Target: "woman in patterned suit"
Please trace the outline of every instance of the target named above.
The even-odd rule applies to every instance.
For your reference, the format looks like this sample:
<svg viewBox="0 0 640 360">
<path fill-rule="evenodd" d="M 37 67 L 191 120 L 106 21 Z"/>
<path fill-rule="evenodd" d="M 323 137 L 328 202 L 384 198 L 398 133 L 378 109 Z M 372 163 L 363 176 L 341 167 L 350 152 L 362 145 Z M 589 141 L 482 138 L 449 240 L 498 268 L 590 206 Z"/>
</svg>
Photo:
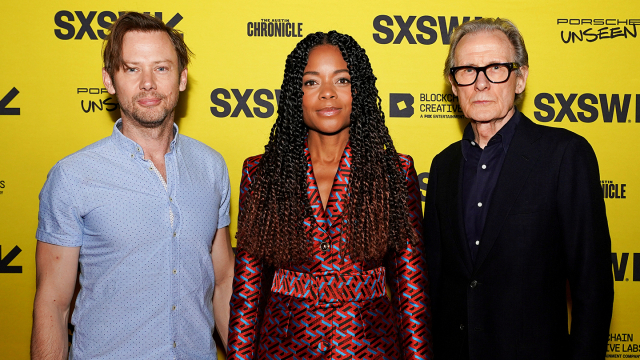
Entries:
<svg viewBox="0 0 640 360">
<path fill-rule="evenodd" d="M 241 186 L 238 243 L 231 310 L 228 359 L 430 359 L 430 319 L 426 267 L 423 253 L 419 186 L 411 157 L 397 153 L 386 127 L 370 62 L 364 50 L 350 36 L 332 32 L 311 34 L 301 41 L 287 58 L 277 117 L 263 155 L 248 158 L 244 163 Z M 391 299 L 386 295 L 385 284 L 391 289 Z"/>
</svg>

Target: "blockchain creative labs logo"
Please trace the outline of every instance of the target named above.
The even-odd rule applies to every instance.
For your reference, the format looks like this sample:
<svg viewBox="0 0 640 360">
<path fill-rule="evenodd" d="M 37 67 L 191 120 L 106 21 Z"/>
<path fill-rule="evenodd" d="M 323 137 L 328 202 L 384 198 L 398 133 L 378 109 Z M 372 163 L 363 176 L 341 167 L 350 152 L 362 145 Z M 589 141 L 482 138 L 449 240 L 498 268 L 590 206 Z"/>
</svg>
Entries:
<svg viewBox="0 0 640 360">
<path fill-rule="evenodd" d="M 624 39 L 629 39 L 636 38 L 638 34 L 637 28 L 640 24 L 640 19 L 594 18 L 564 18 L 562 19 L 556 19 L 556 24 L 560 29 L 560 38 L 564 44 L 587 42 L 593 42 L 601 40 Z"/>
<path fill-rule="evenodd" d="M 0 115 L 20 115 L 20 108 L 14 107 L 10 107 L 8 106 L 11 102 L 20 92 L 14 87 L 5 94 L 0 101 Z"/>
<path fill-rule="evenodd" d="M 303 37 L 303 23 L 291 21 L 290 19 L 274 19 L 264 18 L 259 21 L 249 22 L 247 24 L 247 36 L 252 37 Z"/>
<path fill-rule="evenodd" d="M 211 114 L 215 117 L 220 118 L 225 118 L 227 117 L 236 118 L 242 115 L 247 118 L 269 118 L 274 115 L 280 96 L 280 89 L 276 89 L 272 90 L 264 88 L 256 89 L 235 89 L 217 88 L 211 91 L 210 99 L 213 106 L 210 107 Z"/>
<path fill-rule="evenodd" d="M 604 358 L 625 358 L 627 359 L 640 358 L 640 344 L 634 342 L 634 333 L 610 333 L 608 340 L 607 352 Z"/>
<path fill-rule="evenodd" d="M 117 110 L 119 106 L 117 99 L 114 95 L 109 94 L 106 88 L 102 87 L 79 87 L 75 89 L 78 96 L 80 107 L 84 113 L 93 113 L 105 111 L 110 112 Z M 106 93 L 106 99 L 104 97 Z"/>
<path fill-rule="evenodd" d="M 464 118 L 461 108 L 458 101 L 458 97 L 450 93 L 420 93 L 418 97 L 420 101 L 418 109 L 420 114 L 418 118 Z M 412 94 L 406 93 L 391 93 L 389 99 L 390 106 L 389 111 L 389 117 L 411 118 L 414 114 L 414 106 L 415 98 Z"/>
<path fill-rule="evenodd" d="M 87 38 L 94 40 L 105 39 L 107 35 L 109 27 L 121 16 L 126 12 L 122 11 L 117 12 L 107 11 L 87 11 L 79 11 L 59 10 L 54 16 L 54 22 L 57 27 L 54 29 L 54 33 L 57 38 L 61 40 L 71 40 L 69 39 L 80 40 Z M 173 28 L 183 20 L 182 14 L 177 13 L 170 17 L 160 12 L 143 12 L 164 21 L 167 26 Z"/>
<path fill-rule="evenodd" d="M 603 193 L 603 197 L 606 199 L 627 199 L 626 193 L 627 189 L 626 190 L 627 183 L 619 183 L 609 180 L 601 180 L 601 185 Z M 640 262 L 638 265 L 640 266 Z"/>
<path fill-rule="evenodd" d="M 634 342 L 634 333 L 610 333 L 609 336 L 606 358 L 640 358 L 640 344 Z"/>
<path fill-rule="evenodd" d="M 396 117 L 409 118 L 414 115 L 414 110 L 413 106 L 414 102 L 414 98 L 411 94 L 405 93 L 390 93 L 390 109 L 389 113 L 390 117 Z"/>
<path fill-rule="evenodd" d="M 535 119 L 540 122 L 559 122 L 566 121 L 573 122 L 592 123 L 599 119 L 605 123 L 640 123 L 640 94 L 597 94 L 587 93 L 579 94 L 575 93 L 569 94 L 557 93 L 553 94 L 549 93 L 538 93 L 534 100 L 534 105 L 537 110 L 534 114 Z M 635 106 L 632 106 L 632 99 L 635 99 Z M 559 110 L 556 105 L 560 106 Z"/>
<path fill-rule="evenodd" d="M 414 15 L 407 16 L 397 15 L 377 15 L 373 20 L 373 38 L 376 43 L 384 45 L 389 44 L 414 44 L 431 45 L 436 43 L 439 38 L 442 45 L 449 45 L 452 32 L 458 26 L 473 19 L 478 19 L 483 18 L 478 16 L 473 17 L 467 16 L 462 17 L 456 16 L 451 16 L 447 18 L 446 16 Z"/>
</svg>

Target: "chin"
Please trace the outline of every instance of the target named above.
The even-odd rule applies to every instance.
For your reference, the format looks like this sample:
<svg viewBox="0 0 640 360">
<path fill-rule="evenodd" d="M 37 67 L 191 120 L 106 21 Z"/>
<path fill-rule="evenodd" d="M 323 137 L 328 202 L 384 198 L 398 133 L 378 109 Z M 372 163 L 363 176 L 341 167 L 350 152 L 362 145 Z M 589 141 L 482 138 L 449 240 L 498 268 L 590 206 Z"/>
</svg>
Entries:
<svg viewBox="0 0 640 360">
<path fill-rule="evenodd" d="M 493 110 L 494 111 L 488 110 L 481 111 L 475 110 L 477 111 L 472 111 L 468 113 L 463 111 L 464 112 L 466 117 L 475 121 L 481 122 L 485 122 L 501 118 L 500 113 L 500 112 Z"/>
</svg>

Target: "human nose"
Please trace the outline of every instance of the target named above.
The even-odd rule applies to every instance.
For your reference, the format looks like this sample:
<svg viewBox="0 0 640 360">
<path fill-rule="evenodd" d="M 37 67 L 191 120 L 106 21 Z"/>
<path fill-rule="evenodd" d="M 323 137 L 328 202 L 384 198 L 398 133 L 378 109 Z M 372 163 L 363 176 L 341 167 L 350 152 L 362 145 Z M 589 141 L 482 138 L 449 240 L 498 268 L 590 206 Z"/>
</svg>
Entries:
<svg viewBox="0 0 640 360">
<path fill-rule="evenodd" d="M 142 74 L 140 81 L 140 89 L 143 90 L 151 90 L 156 89 L 156 85 L 154 75 L 152 70 L 144 70 L 143 69 Z"/>
<path fill-rule="evenodd" d="M 336 92 L 334 87 L 332 83 L 330 82 L 325 82 L 323 83 L 325 84 L 321 85 L 319 94 L 321 99 L 331 99 L 336 97 Z"/>
<path fill-rule="evenodd" d="M 478 71 L 477 78 L 474 84 L 475 88 L 478 90 L 483 90 L 490 87 L 490 82 L 486 74 L 486 69 L 482 69 Z"/>
</svg>

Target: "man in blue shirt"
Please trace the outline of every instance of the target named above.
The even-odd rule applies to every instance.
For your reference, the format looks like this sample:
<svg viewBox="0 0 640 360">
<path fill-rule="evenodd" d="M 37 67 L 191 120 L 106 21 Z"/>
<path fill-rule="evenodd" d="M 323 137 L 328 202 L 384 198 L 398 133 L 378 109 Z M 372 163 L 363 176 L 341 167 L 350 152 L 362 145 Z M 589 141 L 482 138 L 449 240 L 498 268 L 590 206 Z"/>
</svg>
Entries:
<svg viewBox="0 0 640 360">
<path fill-rule="evenodd" d="M 233 257 L 229 237 L 229 182 L 226 166 L 221 155 L 206 145 L 178 133 L 173 117 L 180 92 L 186 89 L 189 51 L 180 34 L 153 17 L 137 13 L 126 13 L 113 24 L 104 49 L 103 82 L 109 93 L 118 95 L 122 118 L 116 122 L 111 135 L 59 161 L 50 172 L 41 193 L 36 256 L 37 278 L 32 339 L 32 359 L 62 359 L 67 357 L 67 323 L 79 265 L 81 286 L 71 321 L 76 326 L 69 359 L 214 359 L 217 349 L 211 333 L 216 325 L 226 347 L 233 264 Z"/>
</svg>

